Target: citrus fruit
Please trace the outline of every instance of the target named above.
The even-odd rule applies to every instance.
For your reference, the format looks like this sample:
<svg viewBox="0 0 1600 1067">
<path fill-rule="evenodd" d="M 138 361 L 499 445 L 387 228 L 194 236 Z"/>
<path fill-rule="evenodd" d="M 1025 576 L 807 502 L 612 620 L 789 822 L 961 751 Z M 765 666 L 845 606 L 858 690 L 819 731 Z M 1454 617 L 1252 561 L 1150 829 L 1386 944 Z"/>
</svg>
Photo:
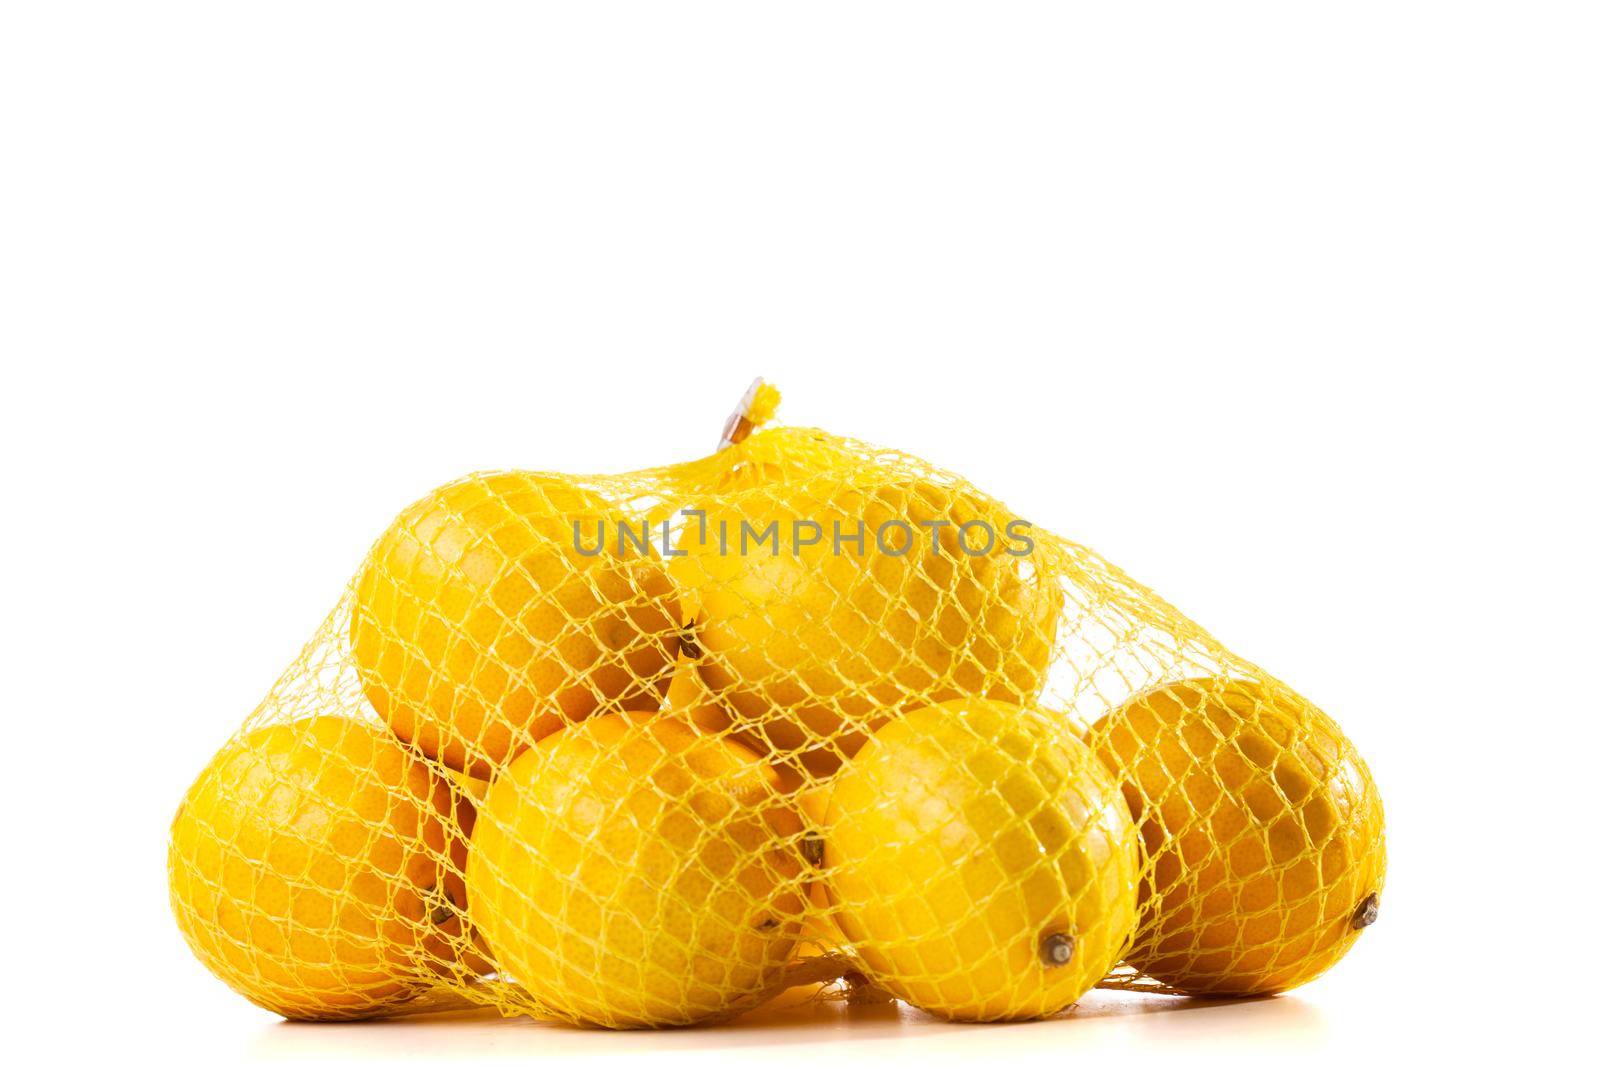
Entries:
<svg viewBox="0 0 1600 1067">
<path fill-rule="evenodd" d="M 1189 994 L 1251 995 L 1281 992 L 1311 980 L 1337 962 L 1375 917 L 1385 871 L 1383 807 L 1369 770 L 1330 717 L 1292 693 L 1253 682 L 1208 677 L 1164 685 L 1138 695 L 1094 724 L 1090 741 L 1117 774 L 1139 825 L 1146 855 L 1139 933 L 1126 961 L 1148 976 Z"/>
<path fill-rule="evenodd" d="M 661 707 L 661 711 L 672 716 L 684 718 L 702 732 L 721 734 L 729 733 L 730 739 L 739 740 L 729 732 L 733 721 L 727 712 L 708 691 L 693 660 L 681 655 Z"/>
<path fill-rule="evenodd" d="M 522 986 L 540 1011 L 578 1024 L 623 1028 L 687 1025 L 732 1013 L 782 975 L 799 931 L 805 876 L 798 850 L 800 820 L 778 797 L 772 772 L 743 746 L 705 735 L 667 714 L 621 713 L 590 718 L 543 739 L 493 780 L 473 834 L 466 873 L 471 915 L 503 972 Z"/>
<path fill-rule="evenodd" d="M 838 925 L 871 982 L 920 1009 L 954 1020 L 983 1021 L 1044 1017 L 1067 1007 L 1115 966 L 1134 927 L 1138 862 L 1137 839 L 1132 820 L 1112 778 L 1085 745 L 1037 713 L 1003 702 L 969 698 L 912 712 L 881 728 L 835 778 L 826 817 L 825 882 Z"/>
<path fill-rule="evenodd" d="M 769 747 L 792 755 L 815 774 L 832 773 L 894 709 L 974 695 L 1023 702 L 1042 688 L 1063 601 L 1061 590 L 1022 556 L 1007 554 L 1009 513 L 975 496 L 931 481 L 899 479 L 875 482 L 853 478 L 854 483 L 783 482 L 729 497 L 725 506 L 708 508 L 705 522 L 687 522 L 671 569 L 694 616 L 693 634 L 701 673 L 710 691 Z M 794 538 L 795 522 L 815 524 L 822 540 L 802 545 L 814 529 Z M 776 541 L 752 546 L 746 531 L 775 530 Z M 861 544 L 834 539 L 835 524 L 844 538 L 865 532 Z M 961 525 L 972 524 L 964 549 Z M 994 534 L 986 554 L 984 529 Z"/>
<path fill-rule="evenodd" d="M 726 493 L 786 482 L 802 482 L 812 479 L 822 479 L 861 464 L 863 459 L 849 450 L 839 438 L 817 430 L 788 427 L 771 427 L 752 434 L 725 454 L 711 482 L 712 488 Z"/>
<path fill-rule="evenodd" d="M 658 469 L 656 473 L 675 495 L 691 496 L 708 491 L 727 493 L 766 485 L 776 482 L 800 480 L 837 472 L 863 463 L 861 452 L 842 439 L 820 430 L 767 425 L 776 413 L 782 397 L 776 387 L 757 379 L 723 428 L 722 447 L 712 455 Z"/>
<path fill-rule="evenodd" d="M 169 855 L 170 897 L 179 926 L 196 956 L 221 979 L 256 1004 L 290 1018 L 315 1019 L 383 1014 L 431 985 L 434 972 L 484 968 L 462 932 L 464 841 L 452 823 L 450 788 L 379 726 L 331 715 L 260 728 L 226 745 L 191 787 L 173 822 Z"/>
<path fill-rule="evenodd" d="M 354 653 L 368 699 L 401 738 L 449 766 L 482 777 L 542 736 L 598 710 L 653 710 L 658 707 L 676 660 L 678 609 L 660 560 L 635 550 L 616 551 L 617 514 L 604 499 L 569 477 L 520 472 L 475 475 L 440 488 L 405 510 L 374 546 L 357 580 L 350 632 Z M 606 549 L 586 556 L 604 534 Z"/>
</svg>

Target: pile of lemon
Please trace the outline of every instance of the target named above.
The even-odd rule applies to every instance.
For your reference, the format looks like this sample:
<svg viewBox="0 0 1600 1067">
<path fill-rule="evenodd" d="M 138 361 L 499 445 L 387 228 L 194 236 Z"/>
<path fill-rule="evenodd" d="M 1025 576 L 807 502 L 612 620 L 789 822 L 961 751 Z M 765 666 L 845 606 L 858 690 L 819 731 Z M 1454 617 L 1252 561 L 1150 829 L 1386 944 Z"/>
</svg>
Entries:
<svg viewBox="0 0 1600 1067">
<path fill-rule="evenodd" d="M 747 394 L 713 457 L 610 478 L 502 471 L 444 485 L 403 512 L 376 544 L 338 609 L 263 704 L 189 789 L 173 824 L 169 861 L 172 906 L 190 947 L 217 975 L 255 1003 L 294 1019 L 360 1018 L 480 1004 L 584 1025 L 651 1028 L 726 1020 L 798 985 L 858 998 L 895 998 L 954 1021 L 1036 1018 L 1062 1011 L 1097 983 L 1207 996 L 1285 991 L 1330 968 L 1375 918 L 1385 867 L 1381 802 L 1366 766 L 1328 716 L 1229 651 L 1094 553 L 1030 526 L 970 486 L 919 461 L 814 431 L 768 427 L 778 394 L 764 385 Z"/>
</svg>

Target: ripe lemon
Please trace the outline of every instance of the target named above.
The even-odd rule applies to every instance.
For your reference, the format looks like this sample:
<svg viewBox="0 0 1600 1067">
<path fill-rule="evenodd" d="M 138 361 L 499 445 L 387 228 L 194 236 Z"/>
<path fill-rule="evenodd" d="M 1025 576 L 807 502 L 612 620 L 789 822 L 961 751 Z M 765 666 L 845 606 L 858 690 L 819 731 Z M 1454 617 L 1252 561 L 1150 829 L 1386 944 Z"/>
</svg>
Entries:
<svg viewBox="0 0 1600 1067">
<path fill-rule="evenodd" d="M 674 717 L 684 718 L 702 732 L 728 735 L 731 740 L 741 740 L 732 729 L 733 719 L 708 691 L 693 660 L 681 655 L 660 710 Z"/>
<path fill-rule="evenodd" d="M 727 492 L 837 472 L 864 463 L 862 448 L 821 430 L 768 426 L 782 400 L 776 387 L 758 380 L 742 399 L 738 408 L 723 429 L 725 446 L 712 455 L 654 471 L 673 492 L 690 497 L 708 491 Z"/>
<path fill-rule="evenodd" d="M 817 430 L 786 427 L 772 427 L 753 434 L 730 450 L 722 459 L 722 467 L 712 479 L 712 486 L 719 491 L 729 492 L 785 482 L 801 482 L 811 479 L 822 479 L 863 463 L 865 459 L 851 451 L 841 439 Z"/>
<path fill-rule="evenodd" d="M 1134 927 L 1138 853 L 1135 826 L 1113 780 L 1085 745 L 1036 713 L 1003 702 L 968 699 L 917 710 L 883 727 L 835 779 L 826 818 L 825 882 L 837 921 L 872 982 L 921 1009 L 956 1021 L 1041 1018 L 1067 1007 L 1115 966 Z"/>
<path fill-rule="evenodd" d="M 605 500 L 567 478 L 523 472 L 476 475 L 442 487 L 407 509 L 375 545 L 357 581 L 350 636 L 366 694 L 397 734 L 434 759 L 482 778 L 540 737 L 599 710 L 652 710 L 658 707 L 676 659 L 678 607 L 661 563 L 629 546 L 627 555 L 616 552 L 616 513 Z M 590 557 L 577 548 L 592 549 L 603 532 L 608 548 Z"/>
<path fill-rule="evenodd" d="M 900 479 L 870 483 L 783 482 L 729 497 L 726 504 L 687 524 L 671 569 L 693 613 L 700 670 L 711 692 L 773 748 L 790 753 L 814 774 L 832 773 L 894 709 L 974 695 L 1016 701 L 1030 699 L 1042 689 L 1063 600 L 1059 586 L 1035 570 L 1031 560 L 1005 552 L 1026 547 L 1006 537 L 1011 517 L 998 507 L 936 482 Z M 796 520 L 820 526 L 822 542 L 798 547 L 792 534 Z M 777 550 L 744 539 L 742 522 L 759 534 L 776 524 Z M 834 523 L 845 537 L 866 531 L 863 546 L 833 541 Z M 987 554 L 969 554 L 986 547 L 985 525 L 994 535 Z M 972 524 L 966 550 L 960 525 Z"/>
<path fill-rule="evenodd" d="M 1188 994 L 1244 995 L 1278 993 L 1309 981 L 1336 963 L 1375 917 L 1385 871 L 1382 803 L 1366 765 L 1332 719 L 1295 695 L 1252 682 L 1202 678 L 1147 690 L 1100 720 L 1091 730 L 1091 742 L 1120 777 L 1127 800 L 1138 820 L 1146 854 L 1139 935 L 1126 960 L 1145 974 Z"/>
<path fill-rule="evenodd" d="M 382 1014 L 431 985 L 434 971 L 485 970 L 462 933 L 464 840 L 451 823 L 451 790 L 379 726 L 326 715 L 262 728 L 227 745 L 192 785 L 173 822 L 169 855 L 170 898 L 175 915 L 190 948 L 213 973 L 256 1004 L 290 1018 L 321 1019 Z"/>
<path fill-rule="evenodd" d="M 525 988 L 539 1009 L 572 1022 L 614 1028 L 683 1026 L 728 1014 L 781 976 L 798 936 L 805 883 L 799 853 L 800 821 L 778 798 L 772 772 L 738 744 L 706 736 L 667 714 L 622 713 L 591 718 L 544 739 L 494 779 L 473 833 L 466 875 L 472 916 L 503 972 Z"/>
</svg>

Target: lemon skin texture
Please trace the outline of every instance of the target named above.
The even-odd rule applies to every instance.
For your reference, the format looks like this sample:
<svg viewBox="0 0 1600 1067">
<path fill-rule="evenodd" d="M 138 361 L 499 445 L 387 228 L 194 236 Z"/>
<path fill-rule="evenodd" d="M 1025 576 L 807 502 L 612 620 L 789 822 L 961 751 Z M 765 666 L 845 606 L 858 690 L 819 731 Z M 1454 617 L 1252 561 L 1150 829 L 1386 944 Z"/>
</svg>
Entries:
<svg viewBox="0 0 1600 1067">
<path fill-rule="evenodd" d="M 173 821 L 169 854 L 170 901 L 178 923 L 193 953 L 220 979 L 259 1006 L 292 1019 L 354 1018 L 385 1014 L 432 984 L 436 974 L 480 967 L 460 924 L 465 907 L 463 882 L 455 873 L 464 861 L 464 839 L 453 824 L 451 789 L 379 725 L 325 715 L 262 728 L 227 744 L 190 788 Z"/>
<path fill-rule="evenodd" d="M 954 1021 L 1022 1020 L 1049 1016 L 1073 1003 L 1117 964 L 1134 927 L 1139 846 L 1132 818 L 1112 779 L 1084 744 L 1033 712 L 1002 702 L 970 698 L 917 710 L 883 727 L 835 779 L 826 816 L 825 879 L 835 921 L 872 982 L 917 1008 Z"/>
<path fill-rule="evenodd" d="M 626 553 L 615 552 L 617 512 L 602 498 L 568 478 L 520 471 L 472 476 L 440 488 L 404 511 L 374 546 L 356 582 L 350 635 L 367 698 L 398 736 L 450 767 L 483 778 L 541 737 L 599 710 L 655 710 L 669 683 L 678 652 L 679 607 L 661 561 L 630 546 Z M 586 550 L 603 530 L 608 548 L 586 557 L 574 543 L 573 523 Z"/>
<path fill-rule="evenodd" d="M 1283 992 L 1313 979 L 1341 959 L 1375 917 L 1386 870 L 1382 801 L 1366 765 L 1332 718 L 1292 693 L 1253 682 L 1207 677 L 1175 683 L 1141 693 L 1094 724 L 1090 741 L 1119 778 L 1139 825 L 1146 858 L 1141 894 L 1140 932 L 1127 961 L 1144 974 L 1180 991 L 1196 995 L 1253 995 Z"/>
<path fill-rule="evenodd" d="M 740 745 L 705 735 L 667 714 L 620 713 L 591 718 L 546 738 L 495 778 L 480 812 L 468 855 L 467 884 L 471 916 L 502 971 L 526 990 L 536 1012 L 581 1025 L 622 1029 L 681 1026 L 727 1017 L 777 982 L 795 948 L 804 907 L 805 879 L 799 852 L 801 821 L 778 793 L 772 772 Z"/>
</svg>

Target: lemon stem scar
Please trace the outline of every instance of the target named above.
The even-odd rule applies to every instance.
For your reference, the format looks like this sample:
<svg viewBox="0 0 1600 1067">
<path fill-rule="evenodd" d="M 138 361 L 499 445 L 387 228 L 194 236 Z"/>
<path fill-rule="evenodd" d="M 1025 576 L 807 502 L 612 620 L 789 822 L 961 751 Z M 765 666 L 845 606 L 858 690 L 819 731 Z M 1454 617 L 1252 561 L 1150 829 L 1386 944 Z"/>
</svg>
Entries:
<svg viewBox="0 0 1600 1067">
<path fill-rule="evenodd" d="M 1379 897 L 1375 892 L 1367 896 L 1358 906 L 1351 919 L 1351 927 L 1359 931 L 1372 925 L 1377 921 L 1379 910 Z"/>
<path fill-rule="evenodd" d="M 801 844 L 802 857 L 813 867 L 820 867 L 824 865 L 825 847 L 822 838 L 814 833 L 810 833 L 803 838 Z"/>
<path fill-rule="evenodd" d="M 428 920 L 435 925 L 444 925 L 456 916 L 455 906 L 444 886 L 440 882 L 436 881 L 420 891 L 428 905 Z"/>
<path fill-rule="evenodd" d="M 1067 934 L 1057 932 L 1049 934 L 1041 939 L 1040 956 L 1047 967 L 1056 967 L 1063 966 L 1070 962 L 1075 952 L 1075 939 Z"/>
</svg>

